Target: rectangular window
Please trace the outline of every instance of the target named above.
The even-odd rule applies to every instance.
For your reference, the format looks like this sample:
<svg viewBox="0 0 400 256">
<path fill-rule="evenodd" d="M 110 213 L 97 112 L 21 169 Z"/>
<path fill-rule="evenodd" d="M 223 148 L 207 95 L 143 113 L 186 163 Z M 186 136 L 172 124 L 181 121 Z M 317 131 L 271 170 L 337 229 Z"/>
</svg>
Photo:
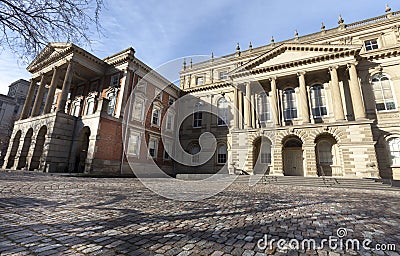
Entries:
<svg viewBox="0 0 400 256">
<path fill-rule="evenodd" d="M 378 44 L 377 39 L 373 39 L 375 40 L 369 40 L 364 42 L 366 50 L 368 51 L 372 50 L 377 49 L 379 48 Z"/>
<path fill-rule="evenodd" d="M 202 112 L 198 111 L 199 112 L 196 112 L 192 115 L 194 115 L 194 118 L 193 127 L 201 127 L 202 125 Z"/>
<path fill-rule="evenodd" d="M 140 121 L 143 121 L 144 104 L 144 100 L 139 98 L 138 98 L 136 99 L 135 100 L 134 109 L 133 118 Z"/>
<path fill-rule="evenodd" d="M 92 100 L 88 101 L 87 106 L 86 115 L 90 115 L 94 113 L 94 102 L 95 101 Z"/>
<path fill-rule="evenodd" d="M 167 116 L 166 125 L 166 129 L 170 131 L 172 131 L 174 126 L 174 114 L 170 113 L 168 113 Z"/>
<path fill-rule="evenodd" d="M 115 87 L 119 85 L 119 74 L 116 74 L 112 76 L 110 82 L 110 86 L 111 86 Z"/>
<path fill-rule="evenodd" d="M 152 118 L 152 124 L 158 126 L 160 125 L 160 113 L 161 115 L 160 111 L 161 113 L 160 109 L 156 108 L 153 109 Z"/>
<path fill-rule="evenodd" d="M 219 79 L 222 80 L 226 80 L 227 78 L 227 71 L 222 71 L 220 72 L 219 73 Z"/>
<path fill-rule="evenodd" d="M 202 85 L 204 82 L 204 78 L 202 77 L 197 77 L 196 80 L 196 85 Z"/>
<path fill-rule="evenodd" d="M 129 139 L 128 151 L 128 155 L 137 156 L 139 156 L 140 148 L 140 134 L 135 133 L 131 133 Z"/>
<path fill-rule="evenodd" d="M 146 81 L 140 81 L 137 85 L 137 90 L 140 91 L 144 93 L 146 93 L 147 83 Z"/>
<path fill-rule="evenodd" d="M 75 104 L 74 107 L 73 112 L 73 116 L 78 117 L 80 113 L 80 105 L 79 104 Z"/>
<path fill-rule="evenodd" d="M 166 142 L 164 146 L 164 159 L 166 160 L 170 160 L 171 158 L 169 153 L 167 152 L 170 152 L 171 154 L 172 150 L 172 144 L 170 142 Z"/>
<path fill-rule="evenodd" d="M 158 139 L 150 138 L 149 141 L 149 146 L 148 144 L 149 152 L 150 157 L 155 158 L 157 158 L 158 144 Z"/>
</svg>

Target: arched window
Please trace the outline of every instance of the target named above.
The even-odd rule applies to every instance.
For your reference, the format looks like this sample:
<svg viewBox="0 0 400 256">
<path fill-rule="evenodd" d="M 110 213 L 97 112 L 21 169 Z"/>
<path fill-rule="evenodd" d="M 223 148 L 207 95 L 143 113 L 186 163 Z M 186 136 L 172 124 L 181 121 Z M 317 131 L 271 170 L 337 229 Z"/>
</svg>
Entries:
<svg viewBox="0 0 400 256">
<path fill-rule="evenodd" d="M 202 103 L 200 102 L 196 104 L 195 104 L 193 116 L 193 127 L 202 127 L 202 113 L 201 109 Z"/>
<path fill-rule="evenodd" d="M 311 97 L 312 113 L 315 118 L 317 118 L 328 115 L 327 114 L 326 101 L 325 90 L 323 86 L 324 85 L 315 85 L 310 88 Z"/>
<path fill-rule="evenodd" d="M 297 105 L 295 91 L 294 89 L 285 89 L 283 93 L 283 98 L 284 112 L 284 116 L 285 120 L 291 120 L 297 118 Z"/>
<path fill-rule="evenodd" d="M 325 165 L 329 165 L 333 164 L 332 145 L 332 144 L 327 141 L 321 141 L 318 145 L 318 157 L 319 163 Z"/>
<path fill-rule="evenodd" d="M 221 126 L 226 126 L 227 124 L 228 105 L 228 104 L 227 100 L 223 97 L 218 100 L 218 125 Z"/>
<path fill-rule="evenodd" d="M 372 77 L 371 82 L 372 80 L 372 86 L 375 98 L 376 108 L 378 111 L 385 110 L 391 110 L 396 109 L 396 108 L 393 95 L 391 86 L 391 82 L 388 76 L 383 74 L 377 74 Z"/>
<path fill-rule="evenodd" d="M 393 138 L 388 141 L 391 158 L 392 161 L 391 162 L 392 165 L 400 165 L 400 138 Z"/>
<path fill-rule="evenodd" d="M 258 101 L 257 103 L 258 107 L 257 109 L 259 117 L 260 122 L 265 122 L 270 120 L 271 115 L 270 106 L 268 98 L 268 94 L 264 92 L 265 93 L 261 93 L 258 97 Z"/>
<path fill-rule="evenodd" d="M 222 144 L 218 147 L 217 152 L 217 163 L 220 164 L 225 164 L 227 161 L 227 148 L 225 144 Z"/>
</svg>

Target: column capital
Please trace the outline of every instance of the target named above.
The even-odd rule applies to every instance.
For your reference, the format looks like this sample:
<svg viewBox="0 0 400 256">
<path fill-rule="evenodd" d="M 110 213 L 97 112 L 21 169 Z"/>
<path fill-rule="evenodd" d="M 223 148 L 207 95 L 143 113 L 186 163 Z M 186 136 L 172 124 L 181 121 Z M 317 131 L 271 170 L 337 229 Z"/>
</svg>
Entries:
<svg viewBox="0 0 400 256">
<path fill-rule="evenodd" d="M 307 73 L 304 71 L 300 71 L 295 74 L 299 77 L 302 76 L 303 76 Z"/>
<path fill-rule="evenodd" d="M 329 71 L 337 70 L 339 67 L 338 65 L 333 65 L 328 67 Z"/>
<path fill-rule="evenodd" d="M 277 76 L 272 76 L 268 78 L 270 81 L 276 81 L 277 80 Z"/>
<path fill-rule="evenodd" d="M 347 69 L 350 69 L 352 67 L 356 67 L 358 64 L 358 62 L 356 61 L 352 62 L 351 62 L 347 64 Z"/>
</svg>

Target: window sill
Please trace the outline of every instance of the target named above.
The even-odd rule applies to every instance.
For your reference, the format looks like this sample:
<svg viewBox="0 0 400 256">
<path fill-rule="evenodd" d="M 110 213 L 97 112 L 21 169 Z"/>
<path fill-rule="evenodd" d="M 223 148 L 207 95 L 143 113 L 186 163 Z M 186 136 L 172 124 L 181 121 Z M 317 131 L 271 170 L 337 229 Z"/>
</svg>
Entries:
<svg viewBox="0 0 400 256">
<path fill-rule="evenodd" d="M 381 114 L 390 113 L 398 112 L 398 109 L 394 109 L 390 110 L 376 110 L 377 112 L 377 114 Z"/>
</svg>

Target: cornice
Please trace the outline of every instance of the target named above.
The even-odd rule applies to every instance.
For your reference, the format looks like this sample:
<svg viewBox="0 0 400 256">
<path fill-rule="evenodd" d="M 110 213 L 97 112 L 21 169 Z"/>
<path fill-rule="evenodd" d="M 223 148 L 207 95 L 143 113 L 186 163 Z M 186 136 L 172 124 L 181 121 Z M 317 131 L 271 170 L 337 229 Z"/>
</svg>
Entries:
<svg viewBox="0 0 400 256">
<path fill-rule="evenodd" d="M 262 63 L 267 59 L 271 57 L 276 56 L 280 54 L 291 47 L 290 45 L 289 48 L 283 47 L 265 56 L 261 56 L 260 59 L 255 60 L 233 71 L 230 75 L 233 78 L 243 77 L 245 76 L 258 74 L 262 73 L 275 71 L 284 69 L 297 67 L 316 63 L 330 60 L 339 59 L 345 57 L 357 56 L 361 49 L 361 46 L 353 47 L 343 51 L 338 51 L 334 50 L 322 51 L 326 54 L 320 54 L 322 55 L 302 59 L 291 61 L 281 63 L 265 67 L 253 68 Z M 316 45 L 314 49 L 318 49 L 318 45 Z M 296 46 L 297 48 L 301 46 Z"/>
<path fill-rule="evenodd" d="M 223 83 L 218 83 L 208 84 L 201 86 L 190 88 L 185 89 L 181 90 L 185 93 L 188 93 L 202 91 L 212 90 L 220 88 L 228 87 L 233 85 L 229 82 L 221 82 Z"/>
</svg>

